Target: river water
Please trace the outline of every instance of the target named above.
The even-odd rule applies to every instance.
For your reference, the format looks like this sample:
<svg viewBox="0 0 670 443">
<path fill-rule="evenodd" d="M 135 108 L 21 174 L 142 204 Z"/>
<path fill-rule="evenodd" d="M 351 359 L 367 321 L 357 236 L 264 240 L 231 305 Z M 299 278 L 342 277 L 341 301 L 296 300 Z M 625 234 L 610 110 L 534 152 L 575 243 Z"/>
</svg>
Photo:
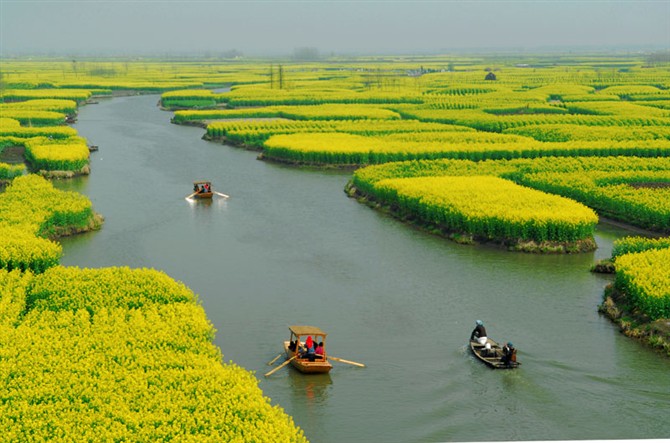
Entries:
<svg viewBox="0 0 670 443">
<path fill-rule="evenodd" d="M 256 160 L 256 153 L 202 140 L 203 129 L 169 124 L 171 114 L 157 109 L 158 95 L 113 98 L 82 108 L 75 128 L 100 150 L 91 155 L 91 176 L 57 183 L 58 187 L 86 194 L 106 220 L 101 231 L 63 239 L 63 264 L 83 267 L 128 266 L 161 269 L 196 292 L 217 332 L 216 341 L 225 359 L 256 372 L 262 392 L 291 415 L 312 442 L 402 442 L 670 438 L 670 361 L 624 337 L 596 308 L 611 277 L 589 273 L 593 261 L 609 256 L 613 240 L 629 233 L 621 228 L 602 225 L 597 230 L 598 251 L 579 255 L 527 255 L 481 246 L 463 246 L 416 230 L 346 197 L 343 189 L 351 173 L 297 169 Z M 328 332 L 328 351 L 335 356 L 367 364 L 367 369 L 337 363 L 329 375 L 305 376 L 288 367 L 265 379 L 262 375 L 271 369 L 266 363 L 278 354 L 292 324 L 314 324 Z M 492 339 L 515 342 L 523 367 L 514 371 L 493 371 L 473 359 L 465 345 L 476 319 L 483 320 Z M 211 179 L 215 189 L 232 197 L 193 204 L 184 199 L 196 179 Z"/>
</svg>

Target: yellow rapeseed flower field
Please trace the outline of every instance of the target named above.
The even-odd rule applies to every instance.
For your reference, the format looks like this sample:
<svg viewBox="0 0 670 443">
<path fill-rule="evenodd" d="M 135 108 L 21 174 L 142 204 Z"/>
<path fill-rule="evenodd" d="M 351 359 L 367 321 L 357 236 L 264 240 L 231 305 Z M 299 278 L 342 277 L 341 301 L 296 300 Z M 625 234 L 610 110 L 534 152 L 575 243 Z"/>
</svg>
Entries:
<svg viewBox="0 0 670 443">
<path fill-rule="evenodd" d="M 385 203 L 398 206 L 399 210 L 448 229 L 490 239 L 503 240 L 526 240 L 567 242 L 591 238 L 598 218 L 592 210 L 574 201 L 527 188 L 497 177 L 485 176 L 451 177 L 444 176 L 391 179 L 376 182 L 376 195 Z"/>
<path fill-rule="evenodd" d="M 627 294 L 635 306 L 639 308 L 653 319 L 670 318 L 670 248 L 651 249 L 643 252 L 623 254 L 615 259 L 616 275 L 616 287 Z"/>
</svg>

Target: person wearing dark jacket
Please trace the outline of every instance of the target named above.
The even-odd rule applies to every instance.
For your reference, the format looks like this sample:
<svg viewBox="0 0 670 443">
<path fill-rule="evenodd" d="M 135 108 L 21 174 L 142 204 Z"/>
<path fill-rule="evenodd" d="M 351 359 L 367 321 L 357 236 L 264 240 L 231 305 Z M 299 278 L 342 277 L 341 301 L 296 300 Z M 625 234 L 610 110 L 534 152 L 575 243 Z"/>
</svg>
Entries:
<svg viewBox="0 0 670 443">
<path fill-rule="evenodd" d="M 509 365 L 512 362 L 516 362 L 516 350 L 511 342 L 507 342 L 507 344 L 503 347 L 502 351 L 503 355 L 502 356 L 502 362 Z"/>
<path fill-rule="evenodd" d="M 476 326 L 472 332 L 470 340 L 472 341 L 476 340 L 483 345 L 487 342 L 487 333 L 482 321 L 480 320 L 476 320 Z"/>
</svg>

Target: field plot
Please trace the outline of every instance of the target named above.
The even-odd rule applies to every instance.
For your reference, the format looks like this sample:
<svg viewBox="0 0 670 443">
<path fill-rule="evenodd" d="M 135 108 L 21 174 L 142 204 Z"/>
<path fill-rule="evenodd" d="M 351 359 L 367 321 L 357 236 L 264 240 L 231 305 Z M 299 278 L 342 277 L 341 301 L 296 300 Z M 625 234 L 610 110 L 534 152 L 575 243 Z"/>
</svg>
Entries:
<svg viewBox="0 0 670 443">
<path fill-rule="evenodd" d="M 281 408 L 271 406 L 262 395 L 250 373 L 232 364 L 222 365 L 220 351 L 211 343 L 214 331 L 191 291 L 161 272 L 141 269 L 111 268 L 96 270 L 56 267 L 40 274 L 0 271 L 0 326 L 3 355 L 0 361 L 0 373 L 5 374 L 6 384 L 2 391 L 0 427 L 8 441 L 69 441 L 73 435 L 90 440 L 142 440 L 241 441 L 251 435 L 260 441 L 307 441 Z"/>
<path fill-rule="evenodd" d="M 360 169 L 353 174 L 352 185 L 365 196 L 384 199 L 377 190 L 377 184 L 384 179 L 406 177 L 491 175 L 506 178 L 523 185 L 576 200 L 608 216 L 647 229 L 663 232 L 670 232 L 670 188 L 662 184 L 670 183 L 670 159 L 663 158 L 613 157 L 606 158 L 577 157 L 565 158 L 520 159 L 507 161 L 489 161 L 477 162 L 458 160 L 445 160 L 393 163 Z"/>
</svg>

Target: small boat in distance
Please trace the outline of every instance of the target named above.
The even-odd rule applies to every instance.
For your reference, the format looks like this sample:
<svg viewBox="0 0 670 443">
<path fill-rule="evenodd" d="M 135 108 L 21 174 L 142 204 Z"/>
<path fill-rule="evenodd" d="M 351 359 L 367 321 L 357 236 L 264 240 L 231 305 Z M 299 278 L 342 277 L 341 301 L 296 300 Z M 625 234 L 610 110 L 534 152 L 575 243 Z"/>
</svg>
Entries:
<svg viewBox="0 0 670 443">
<path fill-rule="evenodd" d="M 492 339 L 488 338 L 486 344 L 481 344 L 476 340 L 470 340 L 470 347 L 474 355 L 480 360 L 490 367 L 496 369 L 510 369 L 517 368 L 521 363 L 516 361 L 516 350 L 514 350 L 511 358 L 507 362 L 503 357 L 503 350 L 501 346 Z"/>
<path fill-rule="evenodd" d="M 301 372 L 306 374 L 319 373 L 327 373 L 332 369 L 332 365 L 328 360 L 326 349 L 326 338 L 327 334 L 318 327 L 310 326 L 301 326 L 295 325 L 289 327 L 290 333 L 290 337 L 288 341 L 283 341 L 284 349 L 287 358 L 294 367 Z M 320 356 L 318 354 L 308 357 L 304 346 L 308 339 L 311 336 L 315 348 L 318 343 L 323 343 L 323 352 Z"/>
<path fill-rule="evenodd" d="M 211 181 L 194 181 L 193 189 L 194 193 L 191 196 L 195 198 L 204 199 L 212 199 L 213 193 L 211 187 Z"/>
</svg>

